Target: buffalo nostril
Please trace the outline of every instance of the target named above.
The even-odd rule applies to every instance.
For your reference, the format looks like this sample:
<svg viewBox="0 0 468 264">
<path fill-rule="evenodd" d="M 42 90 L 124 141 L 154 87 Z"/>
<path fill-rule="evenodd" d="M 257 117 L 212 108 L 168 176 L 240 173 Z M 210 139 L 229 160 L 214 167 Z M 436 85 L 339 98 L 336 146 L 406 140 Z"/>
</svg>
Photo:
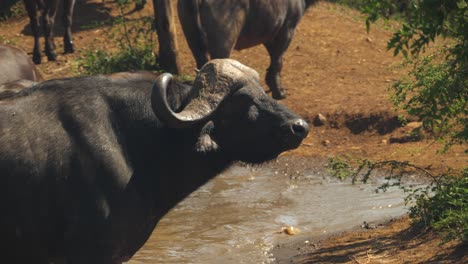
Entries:
<svg viewBox="0 0 468 264">
<path fill-rule="evenodd" d="M 307 122 L 302 119 L 296 119 L 292 124 L 292 131 L 294 135 L 301 138 L 301 139 L 306 137 L 309 131 L 309 127 L 307 123 Z"/>
</svg>

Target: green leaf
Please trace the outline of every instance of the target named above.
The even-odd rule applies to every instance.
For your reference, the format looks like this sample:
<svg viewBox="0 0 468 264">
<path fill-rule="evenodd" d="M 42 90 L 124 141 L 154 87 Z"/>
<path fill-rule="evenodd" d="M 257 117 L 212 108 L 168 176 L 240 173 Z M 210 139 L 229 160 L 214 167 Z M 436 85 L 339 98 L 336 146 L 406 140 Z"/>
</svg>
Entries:
<svg viewBox="0 0 468 264">
<path fill-rule="evenodd" d="M 467 7 L 468 7 L 468 4 L 465 2 L 467 1 L 461 0 L 457 2 L 457 6 L 459 9 L 463 9 Z"/>
</svg>

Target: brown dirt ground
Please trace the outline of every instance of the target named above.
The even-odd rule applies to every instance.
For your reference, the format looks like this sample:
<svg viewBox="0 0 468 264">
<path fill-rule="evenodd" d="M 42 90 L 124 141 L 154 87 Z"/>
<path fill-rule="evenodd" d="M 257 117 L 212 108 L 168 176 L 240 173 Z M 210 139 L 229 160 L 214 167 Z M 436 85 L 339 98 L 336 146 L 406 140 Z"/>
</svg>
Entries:
<svg viewBox="0 0 468 264">
<path fill-rule="evenodd" d="M 468 146 L 455 146 L 450 152 L 440 155 L 435 152 L 442 146 L 429 139 L 414 142 L 405 140 L 406 136 L 417 123 L 400 127 L 396 118 L 398 114 L 392 107 L 387 89 L 393 81 L 404 75 L 405 71 L 400 68 L 401 58 L 393 57 L 391 52 L 386 51 L 386 44 L 395 25 L 382 23 L 373 27 L 370 33 L 366 33 L 363 16 L 357 12 L 330 3 L 320 3 L 305 14 L 298 27 L 293 41 L 285 56 L 282 80 L 289 97 L 282 102 L 311 122 L 319 112 L 328 118 L 324 126 L 312 126 L 310 133 L 301 147 L 284 155 L 293 155 L 325 158 L 340 155 L 349 155 L 356 158 L 367 158 L 375 160 L 393 159 L 402 161 L 407 160 L 435 172 L 440 172 L 448 167 L 459 168 L 468 166 L 468 158 L 464 151 Z M 275 253 L 281 263 L 468 263 L 468 256 L 454 243 L 439 246 L 440 239 L 433 234 L 419 235 L 410 232 L 408 217 L 386 223 L 380 228 L 368 230 L 355 230 L 306 245 L 298 241 L 279 245 Z M 77 49 L 75 54 L 62 55 L 63 46 L 60 39 L 56 39 L 59 56 L 57 62 L 45 62 L 38 67 L 46 80 L 76 75 L 75 59 L 88 48 L 114 49 L 116 44 L 105 36 L 106 25 L 87 30 L 81 27 L 95 21 L 104 21 L 117 15 L 116 3 L 97 0 L 78 0 L 75 8 L 74 21 L 74 39 Z M 30 53 L 33 41 L 26 17 L 22 16 L 0 23 L 0 41 L 16 46 Z M 232 57 L 257 70 L 263 77 L 270 61 L 265 48 L 258 46 L 250 49 L 234 52 Z M 177 34 L 179 41 L 179 56 L 183 74 L 193 75 L 195 64 L 179 26 Z M 143 15 L 151 15 L 152 6 L 149 2 L 143 11 Z M 60 22 L 57 22 L 57 36 L 61 35 Z"/>
</svg>

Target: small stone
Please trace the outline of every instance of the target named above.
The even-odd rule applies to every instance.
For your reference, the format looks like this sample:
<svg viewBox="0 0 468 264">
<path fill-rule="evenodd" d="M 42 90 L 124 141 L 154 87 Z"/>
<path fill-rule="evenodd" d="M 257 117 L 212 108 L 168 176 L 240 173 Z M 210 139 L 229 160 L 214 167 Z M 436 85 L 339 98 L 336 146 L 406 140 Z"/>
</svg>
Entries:
<svg viewBox="0 0 468 264">
<path fill-rule="evenodd" d="M 327 121 L 326 117 L 322 114 L 321 113 L 317 114 L 313 121 L 313 125 L 316 126 L 320 126 L 324 125 Z"/>
<path fill-rule="evenodd" d="M 292 226 L 288 226 L 283 228 L 283 232 L 287 234 L 288 235 L 296 235 L 300 233 L 299 229 Z"/>
<path fill-rule="evenodd" d="M 378 227 L 374 224 L 368 223 L 367 223 L 365 220 L 361 226 L 362 228 L 369 229 L 374 229 Z"/>
<path fill-rule="evenodd" d="M 406 127 L 414 129 L 422 126 L 422 122 L 410 122 L 406 124 Z"/>
</svg>

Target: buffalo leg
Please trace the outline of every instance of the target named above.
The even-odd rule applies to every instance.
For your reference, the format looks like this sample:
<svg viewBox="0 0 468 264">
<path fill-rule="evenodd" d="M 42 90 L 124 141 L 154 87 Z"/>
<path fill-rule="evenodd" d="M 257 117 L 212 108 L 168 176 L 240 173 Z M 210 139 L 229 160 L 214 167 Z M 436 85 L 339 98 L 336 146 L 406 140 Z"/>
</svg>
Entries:
<svg viewBox="0 0 468 264">
<path fill-rule="evenodd" d="M 286 97 L 284 90 L 281 85 L 280 74 L 282 69 L 283 63 L 283 56 L 289 45 L 294 34 L 294 29 L 287 28 L 283 28 L 274 39 L 264 44 L 270 56 L 270 60 L 271 60 L 269 68 L 267 70 L 266 78 L 266 82 L 272 92 L 272 97 L 277 100 L 282 99 Z"/>
<path fill-rule="evenodd" d="M 64 0 L 64 4 L 63 23 L 65 28 L 64 39 L 63 37 L 64 45 L 64 53 L 73 53 L 74 51 L 74 44 L 72 40 L 72 34 L 71 29 L 73 12 L 75 1 L 76 0 Z"/>
<path fill-rule="evenodd" d="M 30 25 L 34 38 L 33 58 L 33 62 L 36 64 L 40 64 L 41 62 L 40 42 L 39 39 L 40 32 L 39 31 L 39 25 L 37 13 L 36 2 L 33 0 L 24 0 L 24 3 L 28 13 L 28 15 L 30 19 Z"/>
<path fill-rule="evenodd" d="M 245 8 L 229 8 L 224 1 L 212 1 L 212 4 L 208 5 L 198 5 L 197 15 L 200 21 L 200 26 L 206 34 L 206 43 L 211 59 L 224 58 L 229 58 L 239 36 L 246 18 L 246 12 Z"/>
<path fill-rule="evenodd" d="M 155 26 L 157 31 L 159 46 L 159 63 L 162 68 L 167 71 L 176 74 L 178 74 L 180 71 L 178 64 L 177 51 L 177 44 L 175 35 L 176 31 L 172 6 L 170 0 L 153 0 L 154 13 L 155 19 Z"/>
<path fill-rule="evenodd" d="M 213 14 L 208 12 L 207 11 L 208 15 L 203 14 L 202 20 L 202 24 L 206 32 L 207 40 L 207 45 L 208 49 L 211 59 L 224 58 L 229 58 L 232 51 L 236 42 L 238 37 L 239 37 L 241 28 L 234 26 L 226 21 L 227 20 L 237 19 L 242 20 L 244 19 L 240 16 L 244 13 L 239 12 L 233 13 L 228 17 L 220 17 L 219 14 Z"/>
<path fill-rule="evenodd" d="M 199 16 L 198 8 L 193 1 L 178 1 L 178 10 L 179 16 L 183 31 L 189 46 L 196 61 L 197 68 L 200 68 L 209 60 L 207 48 L 205 41 L 202 36 L 201 26 Z"/>
<path fill-rule="evenodd" d="M 51 0 L 49 1 L 45 1 L 45 6 L 43 12 L 43 22 L 45 42 L 45 52 L 47 56 L 49 61 L 55 61 L 56 59 L 55 46 L 53 38 L 53 29 L 55 22 L 55 18 L 57 10 L 58 4 L 58 0 Z"/>
</svg>

